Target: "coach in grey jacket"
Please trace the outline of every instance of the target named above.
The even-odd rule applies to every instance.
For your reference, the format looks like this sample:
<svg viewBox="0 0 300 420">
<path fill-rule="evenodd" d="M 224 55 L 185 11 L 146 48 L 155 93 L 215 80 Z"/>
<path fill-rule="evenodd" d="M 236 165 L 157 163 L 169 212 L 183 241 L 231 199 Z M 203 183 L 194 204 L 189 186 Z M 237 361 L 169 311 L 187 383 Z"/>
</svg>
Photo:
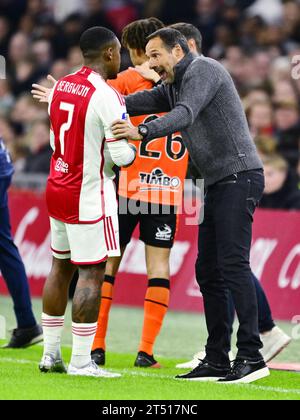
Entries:
<svg viewBox="0 0 300 420">
<path fill-rule="evenodd" d="M 163 112 L 168 112 L 165 116 L 135 128 L 129 122 L 116 121 L 113 127 L 114 134 L 119 138 L 128 138 L 145 141 L 165 136 L 180 130 L 193 162 L 205 180 L 206 192 L 204 221 L 199 231 L 199 252 L 196 265 L 197 280 L 204 298 L 205 312 L 209 336 L 206 348 L 206 359 L 193 371 L 180 377 L 185 379 L 204 380 L 219 380 L 233 382 L 251 382 L 266 376 L 269 372 L 259 351 L 262 346 L 258 333 L 257 310 L 257 302 L 249 262 L 252 228 L 252 219 L 255 208 L 261 198 L 264 187 L 262 164 L 250 135 L 242 105 L 232 79 L 226 70 L 216 61 L 202 56 L 196 58 L 190 53 L 186 39 L 175 29 L 162 29 L 150 36 L 146 49 L 150 62 L 150 67 L 160 74 L 163 83 L 152 90 L 140 92 L 126 97 L 127 110 L 131 116 Z M 226 350 L 229 346 L 228 334 L 227 287 L 231 290 L 240 324 L 238 335 L 238 353 L 236 362 L 231 370 Z"/>
</svg>

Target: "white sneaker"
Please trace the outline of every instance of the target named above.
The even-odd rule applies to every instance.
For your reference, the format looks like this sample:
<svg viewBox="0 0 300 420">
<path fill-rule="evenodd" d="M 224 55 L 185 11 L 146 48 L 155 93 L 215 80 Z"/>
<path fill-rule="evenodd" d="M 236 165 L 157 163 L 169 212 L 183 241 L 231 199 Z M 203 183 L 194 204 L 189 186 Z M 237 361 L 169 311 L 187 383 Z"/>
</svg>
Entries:
<svg viewBox="0 0 300 420">
<path fill-rule="evenodd" d="M 82 368 L 77 368 L 69 364 L 67 373 L 69 374 L 67 375 L 82 376 L 96 377 L 103 378 L 114 378 L 121 377 L 121 374 L 117 373 L 112 373 L 98 367 L 94 361 L 91 361 L 88 365 Z"/>
<path fill-rule="evenodd" d="M 188 362 L 176 365 L 176 368 L 181 369 L 194 369 L 199 365 L 199 361 L 202 360 L 204 360 L 206 357 L 206 352 L 204 351 L 200 351 L 193 356 L 193 359 Z M 232 352 L 230 352 L 229 355 L 230 361 L 232 361 L 234 360 L 234 356 Z"/>
<path fill-rule="evenodd" d="M 263 349 L 260 351 L 266 363 L 269 362 L 285 349 L 290 343 L 292 339 L 286 334 L 278 327 L 276 326 L 269 332 L 261 335 L 260 337 L 263 344 Z"/>
<path fill-rule="evenodd" d="M 61 356 L 56 357 L 56 358 L 52 355 L 47 355 L 47 354 L 42 357 L 39 367 L 40 371 L 44 373 L 66 373 L 67 371 L 63 361 L 62 362 Z"/>
</svg>

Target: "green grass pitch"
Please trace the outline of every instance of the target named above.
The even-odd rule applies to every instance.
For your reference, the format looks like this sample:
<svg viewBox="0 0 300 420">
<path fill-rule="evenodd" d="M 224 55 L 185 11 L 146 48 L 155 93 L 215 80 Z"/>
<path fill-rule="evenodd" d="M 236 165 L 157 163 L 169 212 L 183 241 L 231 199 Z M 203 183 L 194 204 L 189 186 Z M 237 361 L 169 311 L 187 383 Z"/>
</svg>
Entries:
<svg viewBox="0 0 300 420">
<path fill-rule="evenodd" d="M 117 307 L 112 310 L 108 338 L 107 369 L 122 373 L 122 378 L 110 379 L 82 378 L 56 374 L 42 374 L 37 370 L 43 347 L 39 345 L 23 350 L 0 350 L 0 400 L 90 400 L 219 400 L 223 399 L 244 400 L 300 400 L 300 374 L 294 373 L 273 371 L 270 377 L 251 385 L 231 385 L 178 381 L 173 378 L 180 371 L 175 368 L 175 364 L 186 360 L 199 349 L 205 338 L 204 318 L 197 314 L 169 313 L 156 346 L 156 356 L 162 365 L 163 369 L 141 369 L 133 368 L 142 322 L 142 310 Z M 299 342 L 295 342 L 276 360 L 290 362 L 299 362 Z M 0 297 L 0 314 L 6 316 L 8 329 L 14 327 L 14 320 L 9 299 Z M 68 312 L 64 334 L 64 342 L 63 355 L 66 362 L 70 359 L 71 347 L 70 316 Z M 34 309 L 39 315 L 41 302 L 34 300 Z M 280 324 L 289 333 L 290 324 Z"/>
</svg>

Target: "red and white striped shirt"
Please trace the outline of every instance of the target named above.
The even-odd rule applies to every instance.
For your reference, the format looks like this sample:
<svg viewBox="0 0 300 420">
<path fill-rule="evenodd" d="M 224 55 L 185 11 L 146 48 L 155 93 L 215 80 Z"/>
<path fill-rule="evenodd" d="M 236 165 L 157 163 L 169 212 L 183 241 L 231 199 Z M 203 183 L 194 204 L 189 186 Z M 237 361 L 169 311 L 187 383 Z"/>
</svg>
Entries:
<svg viewBox="0 0 300 420">
<path fill-rule="evenodd" d="M 116 91 L 107 85 L 101 76 L 87 67 L 83 67 L 79 72 L 69 75 L 58 81 L 52 92 L 49 103 L 49 112 L 51 123 L 51 144 L 54 151 L 52 159 L 46 194 L 48 210 L 51 217 L 69 224 L 93 224 L 101 220 L 105 215 L 105 202 L 108 206 L 114 193 L 112 189 L 112 178 L 108 167 L 114 164 L 125 165 L 134 160 L 134 153 L 125 140 L 116 140 L 111 131 L 111 123 L 118 119 L 124 119 L 126 109 L 123 97 Z M 110 142 L 112 148 L 116 146 L 118 141 L 121 147 L 118 156 L 125 157 L 116 162 L 110 152 Z"/>
</svg>

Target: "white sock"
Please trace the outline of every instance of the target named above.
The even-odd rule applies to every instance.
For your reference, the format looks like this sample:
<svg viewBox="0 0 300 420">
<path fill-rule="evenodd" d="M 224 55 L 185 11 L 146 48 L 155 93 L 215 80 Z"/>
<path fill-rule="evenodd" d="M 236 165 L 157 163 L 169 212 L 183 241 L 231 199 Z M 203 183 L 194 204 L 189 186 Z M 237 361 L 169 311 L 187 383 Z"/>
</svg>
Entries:
<svg viewBox="0 0 300 420">
<path fill-rule="evenodd" d="M 87 366 L 91 361 L 91 351 L 97 328 L 97 322 L 93 323 L 77 323 L 73 322 L 72 325 L 73 347 L 72 348 L 71 365 L 77 368 L 81 368 Z"/>
<path fill-rule="evenodd" d="M 64 321 L 64 316 L 50 316 L 42 312 L 42 322 L 44 341 L 44 355 L 51 355 L 56 357 L 61 355 L 61 337 L 63 329 Z"/>
</svg>

